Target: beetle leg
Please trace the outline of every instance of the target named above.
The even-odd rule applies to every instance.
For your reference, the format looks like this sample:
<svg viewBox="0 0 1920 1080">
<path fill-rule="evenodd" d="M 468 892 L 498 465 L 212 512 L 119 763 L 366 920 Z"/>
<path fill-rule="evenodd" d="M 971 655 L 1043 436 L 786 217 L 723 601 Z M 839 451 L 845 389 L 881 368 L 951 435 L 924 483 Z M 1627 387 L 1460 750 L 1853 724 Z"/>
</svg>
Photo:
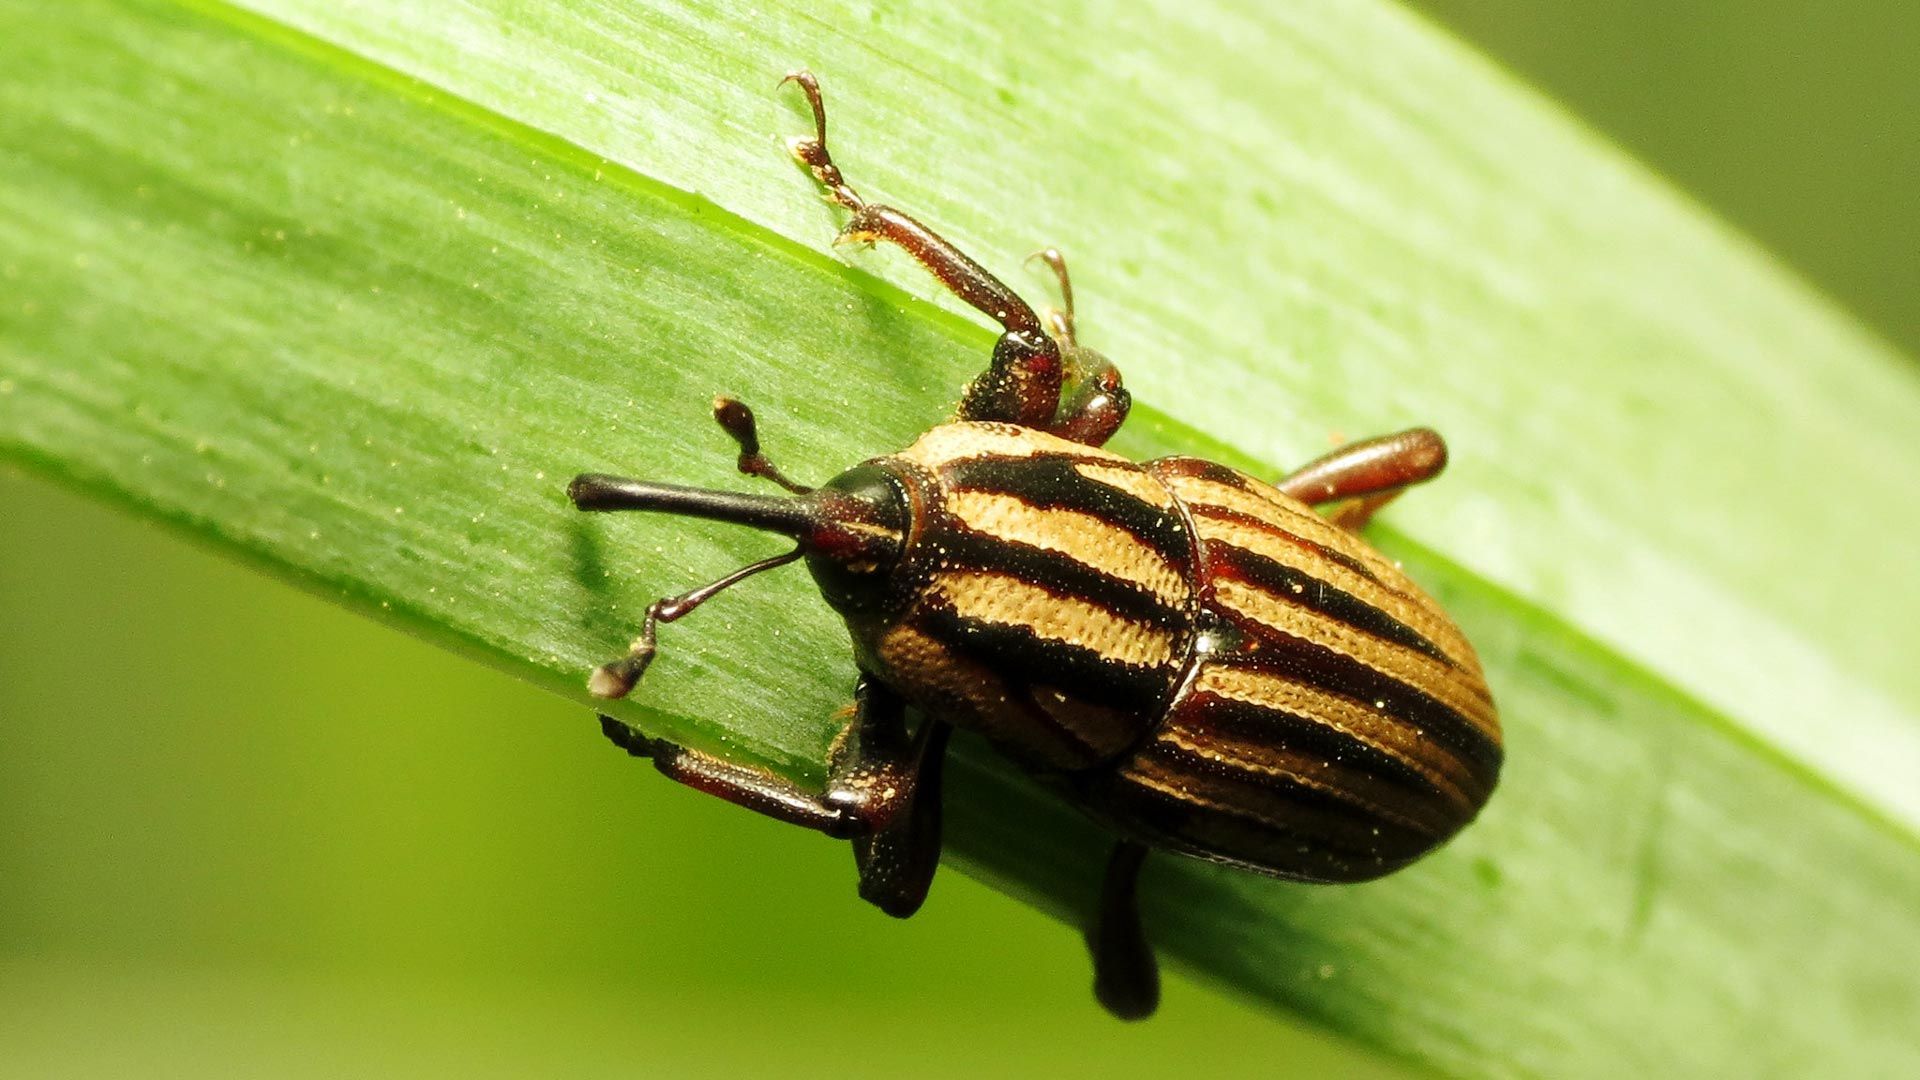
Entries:
<svg viewBox="0 0 1920 1080">
<path fill-rule="evenodd" d="M 849 186 L 827 150 L 825 113 L 818 82 L 811 73 L 799 70 L 782 81 L 798 83 L 808 98 L 817 130 L 812 138 L 795 138 L 790 145 L 794 156 L 809 168 L 833 200 L 853 213 L 835 242 L 857 241 L 871 244 L 884 240 L 898 245 L 938 278 L 949 291 L 1000 324 L 1004 332 L 994 347 L 990 368 L 968 385 L 958 410 L 959 419 L 1009 422 L 1042 429 L 1050 427 L 1058 409 L 1064 372 L 1059 348 L 1033 309 L 1007 286 L 941 236 L 903 212 L 887 206 L 867 203 Z"/>
<path fill-rule="evenodd" d="M 659 739 L 648 738 L 616 718 L 602 714 L 600 720 L 606 738 L 632 756 L 652 760 L 657 770 L 673 780 L 776 819 L 841 838 L 850 838 L 860 831 L 860 823 L 847 807 L 829 803 L 821 794 L 808 791 L 765 770 L 736 763 Z"/>
<path fill-rule="evenodd" d="M 1276 483 L 1279 490 L 1317 507 L 1340 502 L 1328 515 L 1329 520 L 1351 530 L 1358 530 L 1381 508 L 1411 486 L 1436 477 L 1447 464 L 1447 449 L 1439 434 L 1427 428 L 1416 428 L 1344 446 L 1312 461 Z"/>
<path fill-rule="evenodd" d="M 633 756 L 652 760 L 657 770 L 673 780 L 773 818 L 854 842 L 861 896 L 898 918 L 912 914 L 924 899 L 937 865 L 940 849 L 940 770 L 949 728 L 943 723 L 928 720 L 912 738 L 906 733 L 903 699 L 883 684 L 864 674 L 857 686 L 852 718 L 834 743 L 825 790 L 814 792 L 768 771 L 648 737 L 609 715 L 599 717 L 606 737 Z"/>
<path fill-rule="evenodd" d="M 1058 309 L 1050 307 L 1044 309 L 1043 314 L 1050 332 L 1057 342 L 1070 348 L 1076 346 L 1075 331 L 1074 302 L 1070 278 L 1063 255 L 1058 249 L 1049 247 L 1028 256 L 1028 264 L 1037 259 L 1044 261 L 1054 273 L 1061 292 L 1062 306 Z"/>
<path fill-rule="evenodd" d="M 942 780 L 945 752 L 951 727 L 944 722 L 926 718 L 910 740 L 905 731 L 903 702 L 890 688 L 864 675 L 857 694 L 856 718 L 835 742 L 830 759 L 830 774 L 841 787 L 858 790 L 865 800 L 886 802 L 869 816 L 873 830 L 853 839 L 861 897 L 896 918 L 915 914 L 927 895 L 942 850 Z"/>
<path fill-rule="evenodd" d="M 1156 1010 L 1160 991 L 1157 963 L 1142 924 L 1137 897 L 1139 875 L 1148 850 L 1145 845 L 1130 840 L 1116 843 L 1104 874 L 1096 922 L 1086 935 L 1095 968 L 1094 992 L 1098 1000 L 1110 1013 L 1122 1020 L 1144 1019 Z"/>
<path fill-rule="evenodd" d="M 1074 348 L 1068 350 L 1069 368 L 1072 373 L 1072 388 L 1063 401 L 1058 420 L 1047 429 L 1052 433 L 1074 442 L 1096 447 L 1101 446 L 1122 426 L 1130 408 L 1131 396 L 1121 383 L 1119 372 L 1106 358 L 1090 350 Z"/>
<path fill-rule="evenodd" d="M 1050 433 L 1086 445 L 1100 447 L 1122 426 L 1130 407 L 1131 395 L 1124 389 L 1118 369 L 1106 358 L 1093 350 L 1079 347 L 1076 342 L 1073 292 L 1064 257 L 1057 249 L 1047 248 L 1029 257 L 1044 260 L 1055 273 L 1061 293 L 1062 308 L 1046 308 L 1044 315 L 1054 337 L 1062 348 L 1063 382 L 1067 388 L 1054 420 L 1045 427 Z"/>
</svg>

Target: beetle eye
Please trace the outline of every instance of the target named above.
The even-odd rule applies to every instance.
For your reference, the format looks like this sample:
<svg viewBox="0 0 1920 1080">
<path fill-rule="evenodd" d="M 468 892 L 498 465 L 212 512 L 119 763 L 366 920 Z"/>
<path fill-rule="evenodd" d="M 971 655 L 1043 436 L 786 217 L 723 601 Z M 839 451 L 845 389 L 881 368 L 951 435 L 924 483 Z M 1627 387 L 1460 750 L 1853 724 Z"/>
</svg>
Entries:
<svg viewBox="0 0 1920 1080">
<path fill-rule="evenodd" d="M 818 520 L 812 532 L 803 539 L 808 564 L 826 600 L 843 614 L 876 612 L 888 603 L 890 575 L 905 545 L 910 516 L 906 493 L 891 472 L 868 462 L 839 475 L 816 492 Z"/>
</svg>

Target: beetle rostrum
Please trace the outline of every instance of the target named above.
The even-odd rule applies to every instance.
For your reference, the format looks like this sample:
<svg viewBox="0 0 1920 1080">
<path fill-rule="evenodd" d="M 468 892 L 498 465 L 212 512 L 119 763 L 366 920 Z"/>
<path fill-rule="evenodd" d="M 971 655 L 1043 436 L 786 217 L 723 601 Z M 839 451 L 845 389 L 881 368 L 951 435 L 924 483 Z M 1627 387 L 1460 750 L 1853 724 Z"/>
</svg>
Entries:
<svg viewBox="0 0 1920 1080">
<path fill-rule="evenodd" d="M 1273 484 L 1206 460 L 1176 456 L 1139 464 L 1101 448 L 1125 420 L 1131 401 L 1113 364 L 1075 341 L 1071 283 L 1058 251 L 1039 253 L 1058 279 L 1063 307 L 1038 314 L 998 279 L 914 218 L 856 195 L 827 151 L 824 104 L 813 76 L 798 72 L 816 127 L 791 149 L 850 218 L 840 239 L 896 244 L 1003 330 L 985 371 L 966 387 L 953 420 L 930 429 L 908 448 L 858 464 L 817 489 L 792 482 L 762 454 L 752 411 L 732 397 L 715 400 L 714 417 L 739 446 L 738 469 L 786 488 L 785 497 L 724 492 L 590 474 L 575 478 L 568 494 L 582 511 L 651 510 L 741 524 L 790 537 L 797 546 L 698 589 L 653 603 L 629 652 L 594 671 L 588 688 L 603 699 L 628 695 L 656 654 L 658 629 L 748 576 L 804 559 L 826 601 L 847 621 L 858 671 L 852 716 L 831 750 L 825 791 L 810 791 L 766 771 L 649 737 L 602 715 L 607 737 L 672 778 L 754 810 L 853 842 L 862 896 L 894 916 L 912 915 L 926 895 L 940 854 L 940 767 L 951 730 L 971 730 L 1116 834 L 1089 934 L 1098 1000 L 1120 1018 L 1146 1017 L 1158 1005 L 1159 977 L 1137 906 L 1137 884 L 1149 849 L 1168 851 L 1302 882 L 1359 882 L 1392 872 L 1439 846 L 1475 817 L 1494 789 L 1503 757 L 1499 721 L 1473 648 L 1437 604 L 1355 533 L 1385 503 L 1445 468 L 1445 443 L 1424 427 L 1364 441 L 1329 453 Z"/>
</svg>

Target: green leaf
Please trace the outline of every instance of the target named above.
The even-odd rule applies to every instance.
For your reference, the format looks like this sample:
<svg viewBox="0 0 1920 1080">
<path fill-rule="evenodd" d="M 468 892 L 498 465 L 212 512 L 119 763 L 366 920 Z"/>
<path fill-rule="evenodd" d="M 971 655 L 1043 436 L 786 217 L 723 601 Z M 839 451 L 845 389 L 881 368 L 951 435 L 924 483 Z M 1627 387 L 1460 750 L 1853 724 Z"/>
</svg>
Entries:
<svg viewBox="0 0 1920 1080">
<path fill-rule="evenodd" d="M 773 83 L 804 62 L 827 80 L 838 155 L 862 189 L 911 208 L 1010 277 L 1026 250 L 1056 242 L 1073 256 L 1084 336 L 1119 361 L 1142 406 L 1117 446 L 1129 454 L 1200 453 L 1270 474 L 1346 438 L 1427 421 L 1456 448 L 1448 477 L 1398 506 L 1376 538 L 1447 604 L 1481 650 L 1509 731 L 1509 772 L 1484 818 L 1440 855 L 1385 882 L 1340 889 L 1288 885 L 1169 858 L 1150 870 L 1151 931 L 1176 964 L 1425 1068 L 1456 1075 L 1738 1071 L 1888 1073 L 1915 1062 L 1920 960 L 1920 670 L 1912 667 L 1916 505 L 1901 497 L 1920 463 L 1920 384 L 1898 360 L 1755 251 L 1486 66 L 1391 7 L 1352 3 L 1275 16 L 1197 5 L 1041 13 L 1004 1 L 948 12 L 801 2 L 719 12 L 660 3 L 632 12 L 481 1 L 453 10 L 264 0 L 248 4 L 88 1 L 0 7 L 10 61 L 0 73 L 0 452 L 134 506 L 314 589 L 584 701 L 582 673 L 625 642 L 647 602 L 774 551 L 767 538 L 679 521 L 590 518 L 568 509 L 561 486 L 583 469 L 731 487 L 728 445 L 703 414 L 716 390 L 746 397 L 784 468 L 814 478 L 905 443 L 944 413 L 992 339 L 895 254 L 827 251 L 838 216 L 780 153 L 804 115 Z M 630 720 L 650 730 L 815 778 L 851 675 L 843 635 L 797 571 L 761 579 L 671 629 Z M 1096 831 L 965 745 L 952 798 L 958 863 L 1068 919 L 1085 909 L 1104 846 Z"/>
</svg>

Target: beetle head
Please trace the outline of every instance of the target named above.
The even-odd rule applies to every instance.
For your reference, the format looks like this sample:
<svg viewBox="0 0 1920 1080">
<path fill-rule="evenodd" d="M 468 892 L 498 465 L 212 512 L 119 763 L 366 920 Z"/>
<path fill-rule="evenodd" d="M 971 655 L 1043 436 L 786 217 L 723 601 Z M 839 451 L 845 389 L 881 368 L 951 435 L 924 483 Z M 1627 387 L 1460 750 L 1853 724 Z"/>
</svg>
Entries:
<svg viewBox="0 0 1920 1080">
<path fill-rule="evenodd" d="M 589 511 L 644 510 L 722 521 L 780 533 L 796 540 L 830 603 L 842 611 L 870 611 L 879 598 L 873 592 L 881 587 L 903 548 L 910 517 L 906 493 L 892 473 L 869 461 L 844 472 L 820 488 L 792 497 L 767 496 L 633 480 L 596 474 L 577 476 L 567 491 L 578 509 Z"/>
<path fill-rule="evenodd" d="M 678 620 L 716 594 L 750 576 L 804 557 L 826 600 L 853 624 L 867 623 L 884 614 L 890 594 L 891 574 L 905 545 L 910 518 L 909 498 L 898 480 L 880 466 L 868 462 L 849 470 L 823 486 L 788 498 L 687 487 L 592 474 L 575 477 L 567 492 L 578 509 L 589 511 L 642 510 L 677 514 L 750 526 L 786 535 L 798 542 L 795 551 L 751 565 L 699 589 L 652 604 L 641 633 L 626 656 L 599 667 L 589 685 L 595 696 L 615 698 L 628 694 L 654 656 L 656 623 Z"/>
<path fill-rule="evenodd" d="M 892 473 L 869 461 L 842 473 L 806 498 L 815 500 L 813 528 L 807 535 L 799 537 L 809 568 L 828 603 L 845 616 L 853 620 L 883 612 L 889 602 L 891 574 L 905 546 L 911 516 L 907 494 Z"/>
</svg>

